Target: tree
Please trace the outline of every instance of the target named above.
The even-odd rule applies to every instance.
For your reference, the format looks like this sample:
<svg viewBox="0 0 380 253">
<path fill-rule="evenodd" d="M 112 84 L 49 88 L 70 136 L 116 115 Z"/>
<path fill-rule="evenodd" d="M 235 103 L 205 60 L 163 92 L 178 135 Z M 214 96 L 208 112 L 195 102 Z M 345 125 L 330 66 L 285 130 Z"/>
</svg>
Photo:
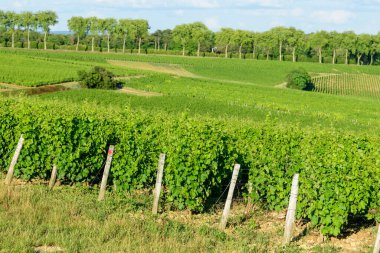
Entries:
<svg viewBox="0 0 380 253">
<path fill-rule="evenodd" d="M 342 47 L 345 51 L 345 64 L 349 64 L 349 60 L 350 54 L 351 53 L 354 51 L 357 35 L 353 32 L 352 31 L 348 31 L 343 33 L 342 34 Z"/>
<path fill-rule="evenodd" d="M 131 37 L 138 41 L 138 54 L 142 53 L 141 52 L 141 47 L 142 39 L 148 36 L 148 31 L 150 28 L 147 20 L 139 19 L 132 21 L 131 30 Z"/>
<path fill-rule="evenodd" d="M 251 41 L 250 33 L 248 31 L 240 30 L 236 30 L 234 33 L 234 43 L 239 46 L 239 57 L 241 60 L 242 56 L 242 50 L 243 46 L 244 46 L 250 43 Z"/>
<path fill-rule="evenodd" d="M 91 47 L 92 47 L 91 51 L 94 52 L 94 45 L 95 37 L 99 35 L 100 27 L 100 20 L 96 17 L 89 17 L 91 18 L 87 18 L 86 20 L 89 31 L 90 34 L 92 38 L 91 39 Z"/>
<path fill-rule="evenodd" d="M 163 35 L 163 31 L 161 30 L 156 30 L 153 34 L 152 32 L 152 36 L 154 37 L 155 46 L 155 50 L 160 50 L 160 43 Z"/>
<path fill-rule="evenodd" d="M 295 28 L 291 27 L 290 29 L 289 27 L 289 36 L 287 39 L 287 43 L 290 48 L 291 48 L 292 52 L 292 61 L 295 62 L 297 61 L 297 57 L 296 55 L 297 49 L 305 45 L 305 35 L 303 31 L 302 30 L 298 30 Z"/>
<path fill-rule="evenodd" d="M 250 40 L 249 38 L 252 48 L 252 58 L 255 59 L 256 59 L 256 55 L 257 47 L 259 43 L 260 33 L 252 32 L 250 32 Z"/>
<path fill-rule="evenodd" d="M 215 34 L 216 44 L 225 47 L 225 58 L 229 57 L 228 56 L 228 52 L 229 46 L 231 46 L 234 42 L 234 36 L 235 32 L 233 29 L 229 28 L 221 28 L 221 30 Z"/>
<path fill-rule="evenodd" d="M 265 32 L 259 34 L 259 35 L 257 47 L 264 51 L 264 52 L 266 55 L 266 60 L 269 60 L 269 56 L 270 54 L 277 45 L 277 41 L 274 37 L 271 31 L 267 31 Z"/>
<path fill-rule="evenodd" d="M 339 33 L 335 31 L 331 32 L 330 31 L 329 38 L 329 43 L 328 43 L 330 46 L 333 54 L 332 63 L 333 64 L 337 63 L 336 62 L 336 51 L 342 47 L 342 38 L 343 40 L 342 34 Z"/>
<path fill-rule="evenodd" d="M 374 55 L 380 52 L 380 33 L 376 34 L 378 35 L 372 35 L 372 42 L 370 48 L 370 65 L 373 65 L 374 61 Z"/>
<path fill-rule="evenodd" d="M 355 45 L 355 51 L 357 59 L 357 65 L 360 65 L 361 63 L 361 59 L 363 55 L 367 55 L 371 52 L 370 51 L 372 40 L 372 36 L 368 34 L 361 34 L 357 36 L 357 39 Z"/>
<path fill-rule="evenodd" d="M 122 35 L 123 39 L 123 53 L 125 53 L 126 45 L 127 36 L 131 33 L 133 22 L 133 20 L 129 19 L 120 19 L 118 23 L 118 29 L 117 29 L 119 34 Z"/>
<path fill-rule="evenodd" d="M 188 24 L 183 24 L 181 25 L 177 25 L 173 30 L 173 40 L 177 43 L 179 43 L 182 47 L 182 55 L 185 56 L 185 50 L 191 41 L 192 27 Z"/>
<path fill-rule="evenodd" d="M 115 31 L 116 33 L 116 27 L 117 23 L 116 19 L 112 18 L 107 18 L 102 20 L 101 19 L 100 25 L 99 27 L 102 33 L 107 36 L 107 48 L 108 54 L 110 51 L 110 40 L 111 36 Z"/>
<path fill-rule="evenodd" d="M 200 56 L 201 44 L 211 40 L 212 35 L 212 31 L 210 31 L 207 27 L 207 26 L 200 22 L 196 22 L 192 24 L 190 24 L 191 28 L 191 37 L 193 41 L 197 44 L 197 54 L 198 58 Z"/>
<path fill-rule="evenodd" d="M 15 44 L 15 36 L 16 28 L 20 23 L 20 17 L 17 13 L 10 11 L 8 11 L 4 13 L 4 19 L 3 23 L 4 23 L 5 30 L 10 32 L 11 34 L 11 47 L 14 48 Z"/>
<path fill-rule="evenodd" d="M 283 59 L 283 54 L 282 56 L 283 49 L 287 40 L 287 39 L 290 35 L 290 33 L 288 29 L 284 27 L 275 27 L 270 30 L 271 34 L 272 34 L 273 38 L 277 43 L 279 52 L 279 61 L 282 61 Z"/>
<path fill-rule="evenodd" d="M 79 48 L 80 38 L 81 38 L 85 37 L 88 33 L 89 29 L 89 25 L 87 21 L 88 20 L 84 18 L 79 16 L 74 16 L 69 19 L 67 24 L 70 31 L 73 31 L 77 37 L 76 50 L 77 52 Z"/>
<path fill-rule="evenodd" d="M 27 30 L 27 39 L 28 49 L 30 49 L 30 32 L 31 30 L 35 30 L 37 27 L 37 20 L 36 15 L 31 12 L 24 12 L 22 13 L 21 14 L 21 23 L 23 27 Z"/>
<path fill-rule="evenodd" d="M 166 51 L 170 42 L 171 42 L 172 38 L 172 30 L 168 29 L 162 31 L 162 40 L 164 44 L 164 50 Z"/>
<path fill-rule="evenodd" d="M 319 63 L 322 64 L 322 51 L 325 49 L 329 42 L 328 37 L 329 39 L 329 34 L 325 31 L 319 31 L 310 35 L 310 45 L 313 49 L 317 51 L 319 58 Z"/>
<path fill-rule="evenodd" d="M 50 30 L 50 26 L 52 26 L 58 23 L 58 17 L 56 13 L 52 11 L 41 11 L 36 14 L 38 27 L 42 29 L 44 33 L 44 48 L 46 51 L 47 47 L 47 36 Z"/>
</svg>

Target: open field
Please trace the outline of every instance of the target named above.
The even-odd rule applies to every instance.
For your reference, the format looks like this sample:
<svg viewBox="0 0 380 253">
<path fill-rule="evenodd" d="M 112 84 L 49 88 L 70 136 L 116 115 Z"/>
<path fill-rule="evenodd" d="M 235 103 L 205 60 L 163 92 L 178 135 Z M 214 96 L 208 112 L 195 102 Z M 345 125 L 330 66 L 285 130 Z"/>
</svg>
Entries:
<svg viewBox="0 0 380 253">
<path fill-rule="evenodd" d="M 380 73 L 380 69 L 372 66 L 340 65 L 332 65 L 326 64 L 322 65 L 313 63 L 296 63 L 288 62 L 244 60 L 236 59 L 203 58 L 191 57 L 165 56 L 145 55 L 93 53 L 85 52 L 51 52 L 31 50 L 9 50 L 3 49 L 0 51 L 3 56 L 16 54 L 19 57 L 25 57 L 53 62 L 65 63 L 69 67 L 74 70 L 81 69 L 81 66 L 96 65 L 112 67 L 107 62 L 107 60 L 144 62 L 159 65 L 177 65 L 198 76 L 215 80 L 222 80 L 237 81 L 259 85 L 272 86 L 282 83 L 286 80 L 286 75 L 291 71 L 301 67 L 312 73 L 331 73 L 336 74 L 351 73 L 355 74 L 362 73 L 375 75 Z M 74 71 L 72 78 L 76 78 L 76 72 Z M 119 68 L 114 67 L 117 72 Z M 8 76 L 5 71 L 4 76 Z M 16 64 L 10 66 L 17 66 L 17 62 Z"/>
<path fill-rule="evenodd" d="M 83 224 L 100 224 L 119 228 L 113 214 L 127 227 L 140 227 L 135 236 L 145 236 L 146 241 L 126 240 L 131 236 L 106 230 L 103 235 L 118 237 L 117 244 L 125 251 L 139 243 L 140 251 L 152 250 L 152 244 L 161 240 L 160 233 L 168 228 L 168 239 L 160 243 L 157 253 L 164 248 L 189 252 L 208 251 L 211 243 L 216 251 L 230 250 L 261 252 L 268 248 L 279 250 L 279 243 L 267 238 L 281 237 L 281 227 L 273 234 L 257 232 L 257 237 L 249 238 L 254 220 L 236 223 L 232 220 L 230 230 L 225 233 L 211 226 L 210 241 L 204 238 L 196 225 L 189 222 L 190 226 L 176 224 L 175 228 L 163 226 L 158 228 L 156 217 L 143 216 L 148 225 L 141 227 L 138 219 L 128 223 L 124 220 L 148 208 L 136 208 L 121 217 L 119 208 L 128 208 L 128 201 L 135 201 L 135 197 L 125 198 L 125 193 L 132 194 L 153 189 L 154 185 L 158 154 L 164 151 L 167 156 L 164 181 L 165 194 L 161 208 L 166 211 L 183 210 L 217 220 L 209 207 L 211 199 L 221 195 L 230 179 L 233 165 L 238 162 L 246 173 L 240 176 L 238 190 L 243 193 L 245 199 L 250 198 L 261 211 L 275 210 L 280 213 L 287 207 L 292 175 L 300 172 L 300 187 L 297 218 L 325 236 L 338 236 L 344 234 L 358 217 L 368 221 L 358 225 L 370 238 L 375 232 L 374 221 L 380 218 L 378 193 L 372 189 L 379 189 L 379 147 L 380 116 L 378 96 L 368 96 L 375 86 L 380 67 L 308 64 L 230 59 L 188 58 L 169 56 L 150 56 L 9 50 L 1 49 L 0 57 L 12 59 L 0 74 L 7 91 L 0 93 L 0 171 L 5 172 L 20 134 L 24 134 L 26 141 L 15 173 L 16 177 L 28 181 L 36 179 L 43 180 L 49 179 L 53 163 L 59 167 L 59 180 L 66 184 L 92 184 L 103 166 L 108 144 L 116 144 L 116 151 L 112 165 L 110 182 L 117 190 L 109 188 L 112 199 L 98 209 L 114 207 L 101 220 L 84 218 L 78 225 L 69 224 L 73 231 L 58 243 L 48 236 L 56 229 L 45 224 L 46 240 L 21 241 L 20 248 L 50 245 L 66 248 L 70 251 L 87 251 L 94 233 L 93 228 L 83 232 L 84 241 L 76 241 L 75 237 Z M 287 73 L 301 65 L 318 80 L 335 76 L 372 76 L 367 86 L 355 86 L 357 91 L 346 96 L 294 90 L 275 87 L 285 81 Z M 124 84 L 123 90 L 83 90 L 76 84 L 63 86 L 64 90 L 48 93 L 50 85 L 39 88 L 22 88 L 56 83 L 60 80 L 77 80 L 76 71 L 89 69 L 93 66 L 102 66 L 114 72 Z M 343 241 L 338 240 L 337 245 L 309 243 L 306 250 L 323 250 L 338 253 Z M 107 251 L 115 251 L 110 240 L 103 239 L 104 247 L 97 240 L 93 246 Z M 48 196 L 45 191 L 28 185 L 27 192 L 37 191 L 37 196 Z M 365 252 L 372 247 L 373 239 L 360 244 L 360 250 Z M 289 252 L 306 251 L 297 241 L 292 244 Z M 338 88 L 346 91 L 345 85 L 356 85 L 355 79 L 349 78 Z M 73 208 L 81 220 L 84 211 L 72 201 Z M 82 203 L 93 203 L 87 197 L 94 193 L 84 191 Z M 247 182 L 253 183 L 255 191 L 247 195 Z M 39 214 L 34 217 L 19 217 L 33 222 L 41 220 Z M 235 237 L 243 242 L 237 246 L 232 242 Z M 180 238 L 190 238 L 189 234 L 196 236 L 183 243 Z M 51 216 L 64 214 L 53 209 Z M 73 193 L 67 192 L 58 198 L 65 198 Z M 52 63 L 53 70 L 41 63 Z M 7 197 L 3 197 L 3 202 L 12 201 Z M 309 239 L 316 242 L 319 236 Z M 30 93 L 18 90 L 34 90 Z M 301 240 L 309 240 L 305 234 Z M 367 93 L 359 93 L 365 88 Z"/>
</svg>

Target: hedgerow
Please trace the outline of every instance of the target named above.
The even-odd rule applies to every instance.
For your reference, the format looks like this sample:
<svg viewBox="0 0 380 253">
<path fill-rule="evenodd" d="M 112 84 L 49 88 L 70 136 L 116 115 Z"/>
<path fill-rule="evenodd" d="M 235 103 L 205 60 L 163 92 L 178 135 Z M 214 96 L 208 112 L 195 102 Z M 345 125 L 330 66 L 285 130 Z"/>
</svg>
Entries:
<svg viewBox="0 0 380 253">
<path fill-rule="evenodd" d="M 164 184 L 165 201 L 174 208 L 199 212 L 204 210 L 206 201 L 213 195 L 222 193 L 223 186 L 230 178 L 234 163 L 240 163 L 243 169 L 249 169 L 249 180 L 253 183 L 254 191 L 248 196 L 256 202 L 262 202 L 274 211 L 286 208 L 289 198 L 291 179 L 294 173 L 300 173 L 300 186 L 297 213 L 298 217 L 310 219 L 313 225 L 320 227 L 323 234 L 338 235 L 347 224 L 350 216 L 366 215 L 370 218 L 379 218 L 380 196 L 378 190 L 380 186 L 380 144 L 378 137 L 330 130 L 309 130 L 298 127 L 283 127 L 272 124 L 270 120 L 263 124 L 251 125 L 235 125 L 223 120 L 190 117 L 186 116 L 176 117 L 161 113 L 155 114 L 143 111 L 133 111 L 129 109 L 98 108 L 90 103 L 72 105 L 66 102 L 23 99 L 0 99 L 0 170 L 5 172 L 20 134 L 24 134 L 26 140 L 16 168 L 15 175 L 26 180 L 34 178 L 49 179 L 53 162 L 59 167 L 59 179 L 65 182 L 93 182 L 104 162 L 108 145 L 115 144 L 116 148 L 111 170 L 111 181 L 119 192 L 153 188 L 159 152 L 164 152 L 167 156 L 165 167 Z"/>
</svg>

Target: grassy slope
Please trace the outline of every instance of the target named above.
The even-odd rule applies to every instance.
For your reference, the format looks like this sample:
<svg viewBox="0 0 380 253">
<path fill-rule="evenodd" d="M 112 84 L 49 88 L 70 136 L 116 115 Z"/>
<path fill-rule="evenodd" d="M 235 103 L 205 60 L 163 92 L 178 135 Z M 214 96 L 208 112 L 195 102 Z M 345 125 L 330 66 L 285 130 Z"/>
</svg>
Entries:
<svg viewBox="0 0 380 253">
<path fill-rule="evenodd" d="M 82 62 L 94 65 L 106 64 L 105 66 L 111 67 L 106 62 L 107 59 L 132 61 L 140 61 L 161 64 L 178 64 L 182 66 L 186 69 L 198 75 L 214 79 L 247 82 L 262 85 L 268 85 L 272 86 L 284 82 L 287 74 L 292 70 L 301 67 L 305 68 L 308 72 L 319 73 L 357 73 L 380 74 L 380 68 L 369 66 L 339 65 L 308 63 L 295 63 L 289 62 L 267 61 L 242 60 L 238 59 L 204 58 L 169 56 L 141 55 L 142 56 L 127 54 L 107 54 L 83 52 L 47 52 L 34 50 L 30 51 L 26 50 L 6 50 L 4 49 L 0 51 L 0 55 L 16 54 L 35 58 L 49 59 L 56 61 L 64 61 L 72 64 L 74 60 L 75 63 Z M 112 67 L 116 69 L 120 68 Z"/>
<path fill-rule="evenodd" d="M 104 61 L 94 63 L 89 59 L 84 58 L 80 60 L 72 59 L 69 57 L 64 58 L 60 57 L 57 58 L 53 57 L 55 53 L 51 53 L 41 55 L 37 52 L 29 52 L 5 50 L 0 50 L 0 82 L 28 86 L 39 86 L 49 84 L 54 84 L 76 80 L 78 70 L 87 70 L 96 65 L 106 67 L 117 75 L 124 76 L 141 72 L 140 71 L 134 70 L 128 70 L 110 65 Z"/>
<path fill-rule="evenodd" d="M 119 75 L 135 74 L 144 72 L 108 65 L 106 59 L 168 63 L 178 64 L 195 73 L 210 78 L 259 83 L 261 85 L 239 84 L 207 79 L 176 78 L 160 74 L 147 74 L 146 78 L 129 80 L 126 85 L 135 88 L 162 93 L 166 96 L 150 98 L 137 97 L 111 92 L 79 90 L 40 96 L 46 99 L 54 98 L 67 100 L 80 103 L 84 100 L 94 101 L 99 104 L 123 107 L 128 105 L 149 110 L 160 110 L 172 113 L 184 113 L 207 115 L 226 119 L 231 118 L 253 121 L 262 121 L 269 115 L 289 124 L 297 123 L 311 127 L 330 127 L 348 130 L 372 132 L 376 133 L 380 129 L 378 106 L 378 101 L 369 98 L 353 97 L 343 97 L 275 88 L 273 86 L 284 80 L 284 76 L 292 69 L 301 66 L 312 72 L 351 72 L 380 73 L 380 67 L 333 65 L 323 65 L 312 63 L 300 63 L 230 59 L 177 57 L 169 56 L 138 56 L 134 55 L 64 52 L 54 52 L 19 50 L 0 50 L 0 57 L 11 59 L 15 57 L 19 61 L 9 61 L 7 71 L 20 71 L 16 78 L 33 81 L 48 80 L 50 76 L 64 78 L 71 75 L 75 78 L 77 69 L 89 68 L 92 64 L 106 66 Z M 30 76 L 30 68 L 38 68 L 39 74 L 35 76 Z M 7 72 L 3 70 L 0 74 L 5 76 Z"/>
<path fill-rule="evenodd" d="M 378 101 L 364 98 L 346 97 L 268 87 L 238 84 L 232 84 L 188 78 L 180 78 L 154 74 L 144 78 L 132 79 L 126 82 L 126 86 L 143 90 L 159 92 L 165 96 L 147 98 L 128 95 L 115 91 L 85 90 L 75 90 L 64 92 L 40 95 L 44 99 L 50 99 L 65 100 L 76 103 L 87 101 L 95 102 L 100 105 L 123 108 L 127 106 L 149 110 L 164 111 L 177 114 L 186 113 L 193 115 L 207 115 L 225 120 L 234 118 L 241 121 L 258 122 L 264 121 L 268 114 L 283 123 L 292 124 L 297 123 L 303 126 L 324 127 L 332 127 L 346 130 L 371 132 L 376 133 L 380 128 L 379 123 L 380 113 L 378 109 Z"/>
</svg>

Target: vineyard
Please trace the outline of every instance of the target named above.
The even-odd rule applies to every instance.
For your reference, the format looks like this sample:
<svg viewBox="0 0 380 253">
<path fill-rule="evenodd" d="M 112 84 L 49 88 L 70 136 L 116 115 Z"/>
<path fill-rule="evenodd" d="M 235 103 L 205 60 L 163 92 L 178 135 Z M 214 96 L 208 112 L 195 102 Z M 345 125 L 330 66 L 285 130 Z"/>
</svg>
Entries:
<svg viewBox="0 0 380 253">
<path fill-rule="evenodd" d="M 54 163 L 58 168 L 58 180 L 64 185 L 91 185 L 98 183 L 109 145 L 116 145 L 109 180 L 109 194 L 123 198 L 141 191 L 152 190 L 155 185 L 157 162 L 160 153 L 166 154 L 161 211 L 189 211 L 196 214 L 209 212 L 210 204 L 223 193 L 229 182 L 234 164 L 239 163 L 243 172 L 239 177 L 238 192 L 264 210 L 280 211 L 286 209 L 289 199 L 292 178 L 295 173 L 300 173 L 300 186 L 297 207 L 297 219 L 303 219 L 326 236 L 341 236 L 357 217 L 371 221 L 380 221 L 380 150 L 378 101 L 380 89 L 380 71 L 377 67 L 331 66 L 326 65 L 216 59 L 88 53 L 9 50 L 0 49 L 0 55 L 0 88 L 4 90 L 16 85 L 35 86 L 77 80 L 77 71 L 99 66 L 106 67 L 122 79 L 125 87 L 136 91 L 161 95 L 146 97 L 124 93 L 120 90 L 91 90 L 66 87 L 63 91 L 29 96 L 23 94 L 3 98 L 0 90 L 0 172 L 6 173 L 20 135 L 24 135 L 25 143 L 15 170 L 15 177 L 24 181 L 49 180 Z M 274 87 L 284 81 L 288 72 L 301 65 L 314 75 L 315 93 Z M 174 73 L 179 70 L 189 75 L 182 76 Z M 248 193 L 248 184 L 253 185 L 253 191 Z M 330 96 L 322 93 L 336 94 L 345 96 Z M 145 62 L 131 67 L 134 62 Z M 117 66 L 108 62 L 117 61 Z"/>
<path fill-rule="evenodd" d="M 314 91 L 319 92 L 337 95 L 345 95 L 367 97 L 378 99 L 380 98 L 380 75 L 356 74 L 340 74 L 338 75 L 329 75 L 318 77 L 313 77 L 313 82 L 315 86 Z"/>
<path fill-rule="evenodd" d="M 0 167 L 4 170 L 9 164 L 12 151 L 20 134 L 24 134 L 26 141 L 15 175 L 25 180 L 36 178 L 48 179 L 53 162 L 59 167 L 59 179 L 65 182 L 91 182 L 101 167 L 108 144 L 115 144 L 117 148 L 111 172 L 113 183 L 119 191 L 152 188 L 154 185 L 156 162 L 159 153 L 164 151 L 167 155 L 164 181 L 166 200 L 175 209 L 186 209 L 198 212 L 202 212 L 209 197 L 220 194 L 223 185 L 228 180 L 234 163 L 239 162 L 245 169 L 249 169 L 249 181 L 252 182 L 255 190 L 250 197 L 256 203 L 265 203 L 271 210 L 280 210 L 286 207 L 290 190 L 290 183 L 292 175 L 299 172 L 301 185 L 297 216 L 310 219 L 313 225 L 320 227 L 323 234 L 338 235 L 347 223 L 350 215 L 366 215 L 371 210 L 378 210 L 380 204 L 377 191 L 370 190 L 380 187 L 379 168 L 379 139 L 371 136 L 336 132 L 322 131 L 315 133 L 297 128 L 279 128 L 270 123 L 246 126 L 235 126 L 226 122 L 206 118 L 198 119 L 185 117 L 177 119 L 164 114 L 158 115 L 129 111 L 93 109 L 92 104 L 71 106 L 64 103 L 25 100 L 1 100 L 1 148 Z M 368 217 L 378 217 L 377 212 Z"/>
<path fill-rule="evenodd" d="M 370 66 L 355 66 L 339 65 L 333 66 L 308 63 L 277 62 L 273 61 L 207 58 L 164 56 L 106 53 L 72 52 L 49 52 L 34 50 L 18 50 L 0 49 L 0 53 L 1 59 L 6 63 L 0 74 L 0 78 L 3 82 L 23 84 L 23 82 L 34 84 L 44 80 L 44 84 L 57 82 L 57 78 L 61 81 L 68 80 L 72 80 L 76 78 L 76 71 L 80 69 L 86 69 L 90 66 L 98 65 L 112 70 L 117 75 L 126 75 L 126 73 L 141 73 L 141 71 L 129 69 L 118 66 L 111 65 L 106 61 L 111 60 L 134 62 L 146 62 L 160 66 L 166 66 L 177 65 L 199 77 L 225 82 L 230 81 L 236 84 L 253 84 L 263 86 L 274 86 L 286 81 L 286 75 L 291 71 L 297 68 L 303 68 L 309 72 L 339 74 L 347 73 L 356 74 L 368 74 L 375 75 L 380 74 L 380 69 Z M 15 80 L 16 76 L 25 79 Z M 53 67 L 49 67 L 46 63 L 48 62 Z M 30 66 L 29 70 L 23 66 Z M 6 58 L 15 60 L 6 60 Z M 63 70 L 57 72 L 57 69 Z M 55 76 L 51 76 L 53 72 Z"/>
</svg>

